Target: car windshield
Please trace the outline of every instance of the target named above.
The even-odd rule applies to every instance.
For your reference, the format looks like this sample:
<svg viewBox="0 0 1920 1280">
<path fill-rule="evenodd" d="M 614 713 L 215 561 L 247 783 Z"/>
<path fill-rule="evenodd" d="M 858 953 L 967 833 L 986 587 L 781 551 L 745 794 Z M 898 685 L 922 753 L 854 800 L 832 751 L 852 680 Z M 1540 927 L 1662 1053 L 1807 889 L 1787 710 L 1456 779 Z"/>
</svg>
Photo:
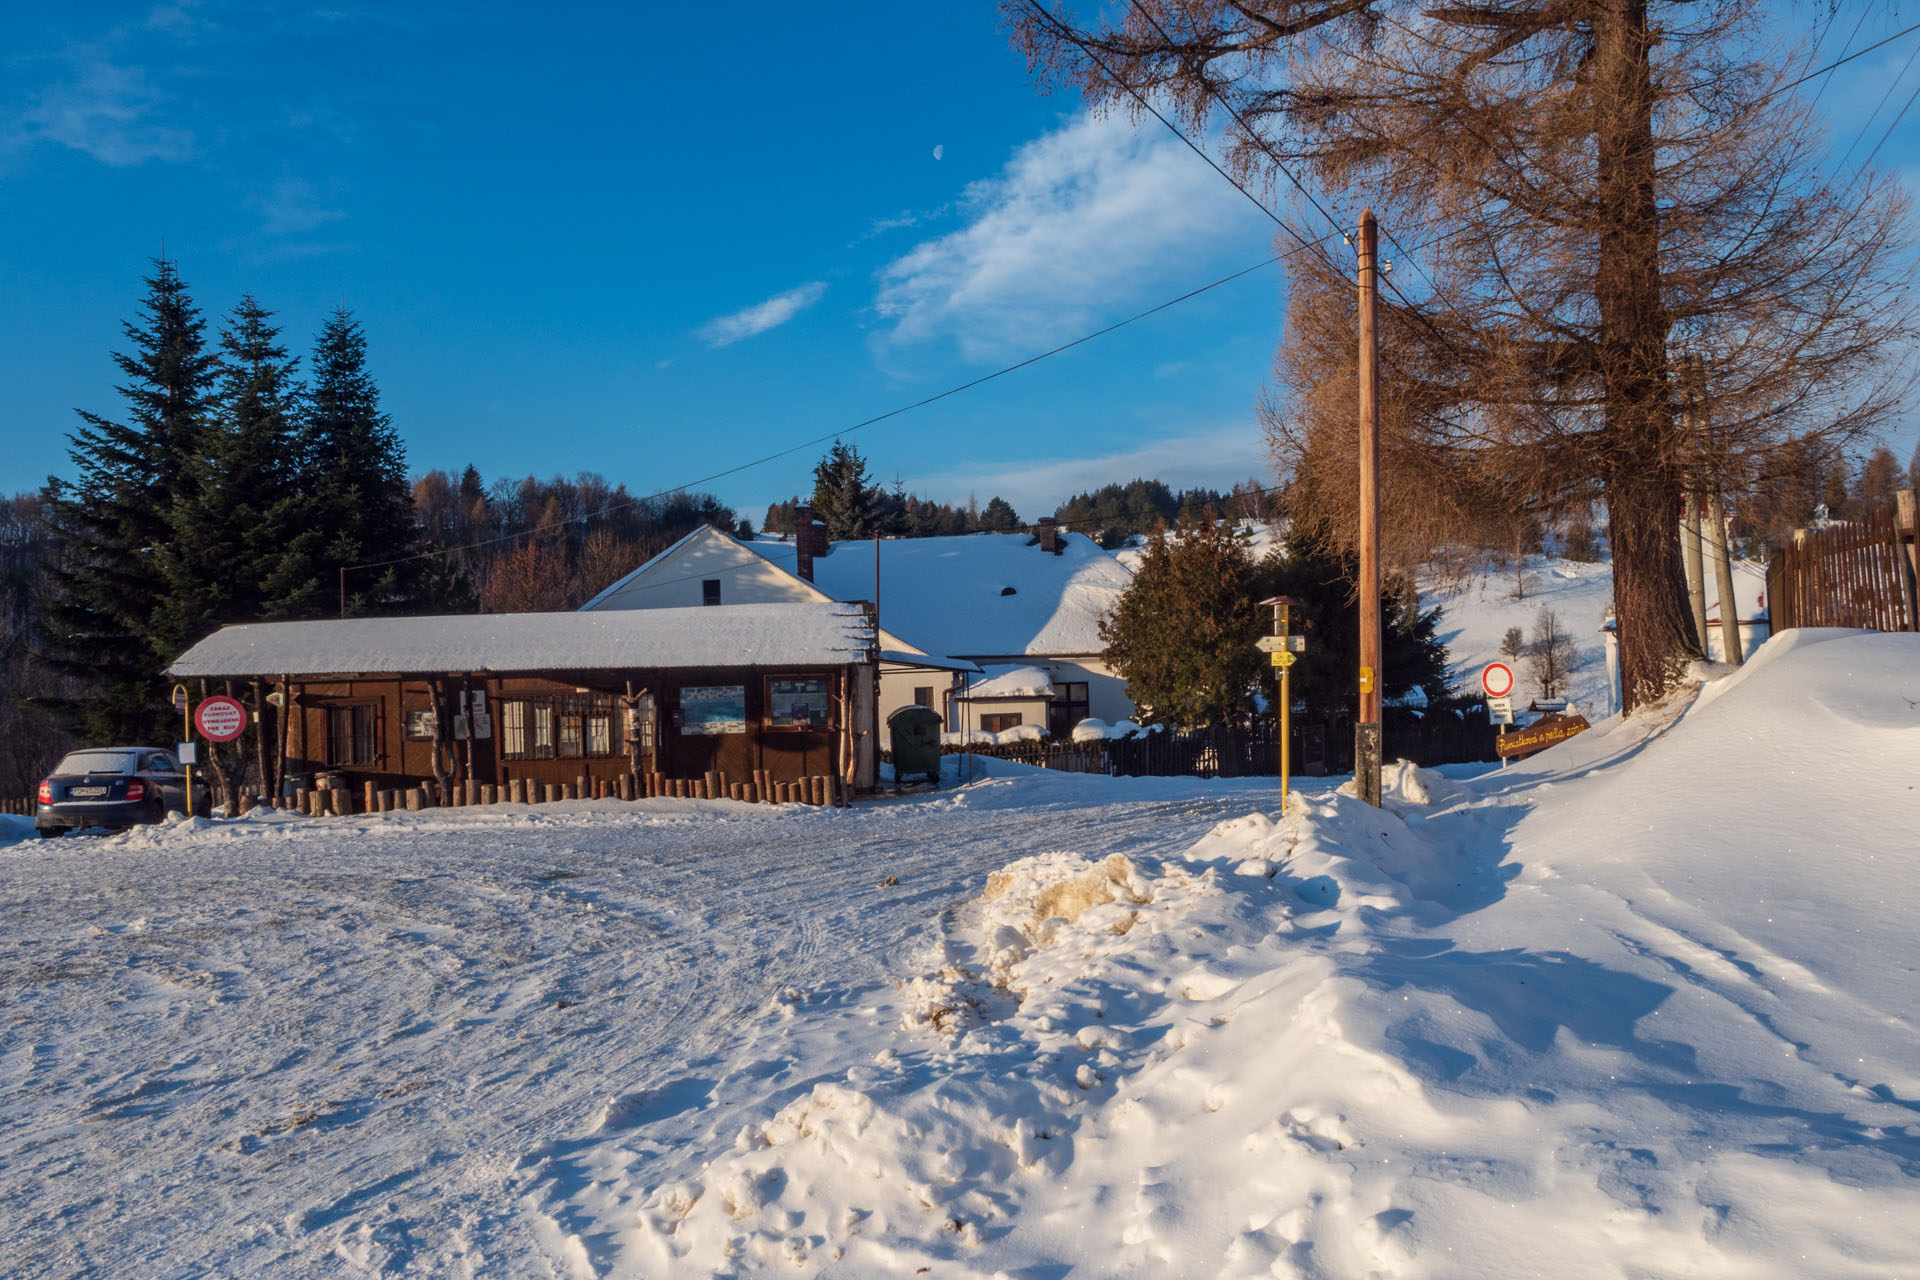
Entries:
<svg viewBox="0 0 1920 1280">
<path fill-rule="evenodd" d="M 93 750 L 73 752 L 67 755 L 54 770 L 56 775 L 95 774 L 103 773 L 120 774 L 131 774 L 137 771 L 138 753 L 127 751 Z"/>
</svg>

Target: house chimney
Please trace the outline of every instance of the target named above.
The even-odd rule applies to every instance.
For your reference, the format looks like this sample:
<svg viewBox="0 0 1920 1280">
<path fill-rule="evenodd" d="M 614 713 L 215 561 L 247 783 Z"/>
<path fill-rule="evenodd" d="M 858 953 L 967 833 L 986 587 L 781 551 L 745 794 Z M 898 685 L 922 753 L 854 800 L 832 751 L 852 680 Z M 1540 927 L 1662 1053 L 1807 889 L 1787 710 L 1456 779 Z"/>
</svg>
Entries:
<svg viewBox="0 0 1920 1280">
<path fill-rule="evenodd" d="M 1038 522 L 1038 535 L 1040 548 L 1047 553 L 1058 555 L 1063 551 L 1056 522 L 1053 517 L 1041 517 Z"/>
<path fill-rule="evenodd" d="M 794 532 L 797 558 L 796 571 L 799 577 L 810 583 L 814 581 L 814 541 L 813 537 L 814 523 L 811 505 L 797 505 L 793 512 Z"/>
</svg>

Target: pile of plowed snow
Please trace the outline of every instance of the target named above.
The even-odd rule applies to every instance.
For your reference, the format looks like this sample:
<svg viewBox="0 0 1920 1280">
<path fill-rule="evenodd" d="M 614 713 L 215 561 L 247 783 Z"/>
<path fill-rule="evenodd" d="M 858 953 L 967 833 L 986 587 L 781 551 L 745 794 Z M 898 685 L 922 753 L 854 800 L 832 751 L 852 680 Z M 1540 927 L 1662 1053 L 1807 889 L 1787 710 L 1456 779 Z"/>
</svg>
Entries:
<svg viewBox="0 0 1920 1280">
<path fill-rule="evenodd" d="M 1771 642 L 1739 673 L 1626 724 L 1615 720 L 1517 767 L 1468 780 L 1398 768 L 1383 811 L 1331 794 L 1225 821 L 1191 847 L 1091 858 L 1066 849 L 1008 864 L 949 928 L 938 963 L 903 980 L 863 1063 L 741 1128 L 731 1144 L 660 1180 L 639 1163 L 609 1175 L 606 1268 L 618 1274 L 1044 1275 L 1395 1276 L 1890 1276 L 1920 1273 L 1920 1048 L 1913 973 L 1920 962 L 1920 637 L 1804 630 Z"/>
</svg>

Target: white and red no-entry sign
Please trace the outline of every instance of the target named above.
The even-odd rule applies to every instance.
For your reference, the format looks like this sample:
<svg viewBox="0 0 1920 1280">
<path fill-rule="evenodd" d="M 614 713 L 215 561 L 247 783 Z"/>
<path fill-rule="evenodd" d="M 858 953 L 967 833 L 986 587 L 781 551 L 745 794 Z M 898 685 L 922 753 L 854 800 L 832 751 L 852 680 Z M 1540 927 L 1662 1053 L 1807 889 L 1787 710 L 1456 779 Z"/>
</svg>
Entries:
<svg viewBox="0 0 1920 1280">
<path fill-rule="evenodd" d="M 226 696 L 213 696 L 203 700 L 195 710 L 193 719 L 196 727 L 203 736 L 216 743 L 232 741 L 241 735 L 247 723 L 246 711 L 238 700 Z"/>
<path fill-rule="evenodd" d="M 1493 661 L 1485 666 L 1482 673 L 1482 686 L 1487 696 L 1495 698 L 1507 697 L 1512 691 L 1514 686 L 1514 673 L 1507 664 Z"/>
</svg>

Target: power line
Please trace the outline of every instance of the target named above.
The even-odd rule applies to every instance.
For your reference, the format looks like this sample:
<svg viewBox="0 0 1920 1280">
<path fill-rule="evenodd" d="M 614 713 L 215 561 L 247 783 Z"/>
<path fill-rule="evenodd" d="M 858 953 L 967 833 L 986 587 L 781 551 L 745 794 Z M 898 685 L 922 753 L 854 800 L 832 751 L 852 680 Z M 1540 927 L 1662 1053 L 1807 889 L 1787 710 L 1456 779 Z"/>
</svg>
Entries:
<svg viewBox="0 0 1920 1280">
<path fill-rule="evenodd" d="M 662 490 L 528 529 L 381 561 L 345 566 L 348 571 L 385 567 L 484 547 L 550 532 L 681 492 L 827 442 L 927 406 L 992 381 L 1089 342 L 1286 259 L 1293 254 L 1323 244 L 1331 235 L 1318 241 L 1303 241 L 1299 248 L 1280 253 L 1077 338 L 938 393 L 763 456 Z"/>
<path fill-rule="evenodd" d="M 1334 229 L 1328 234 L 1312 241 L 1304 237 L 1216 162 L 1134 88 L 1121 85 L 1134 100 L 1298 243 L 1295 247 L 1081 337 L 936 394 L 792 446 L 682 484 L 526 530 L 380 561 L 342 566 L 342 573 L 412 562 L 536 536 L 639 505 L 774 461 L 945 399 L 1081 345 L 1299 253 L 1321 247 L 1336 234 L 1348 233 L 1229 102 L 1214 94 L 1288 179 Z M 1755 106 L 1920 29 L 1918 22 L 1774 90 L 1755 102 Z M 1384 271 L 1379 281 L 1397 296 L 1408 311 L 1457 355 L 1467 355 L 1425 315 Z M 1026 2 L 1064 38 L 1082 49 L 1115 83 L 1121 83 L 1110 67 L 1036 0 Z M 1405 258 L 1412 256 L 1389 228 L 1383 228 L 1389 241 Z M 1416 247 L 1424 250 L 1465 230 L 1434 236 Z M 1435 281 L 1415 261 L 1414 266 L 1437 292 Z M 1891 127 L 1867 159 L 1869 163 L 1893 131 Z M 1893 124 L 1897 125 L 1915 100 L 1911 97 Z M 1146 15 L 1170 44 L 1171 38 L 1150 15 Z"/>
</svg>

